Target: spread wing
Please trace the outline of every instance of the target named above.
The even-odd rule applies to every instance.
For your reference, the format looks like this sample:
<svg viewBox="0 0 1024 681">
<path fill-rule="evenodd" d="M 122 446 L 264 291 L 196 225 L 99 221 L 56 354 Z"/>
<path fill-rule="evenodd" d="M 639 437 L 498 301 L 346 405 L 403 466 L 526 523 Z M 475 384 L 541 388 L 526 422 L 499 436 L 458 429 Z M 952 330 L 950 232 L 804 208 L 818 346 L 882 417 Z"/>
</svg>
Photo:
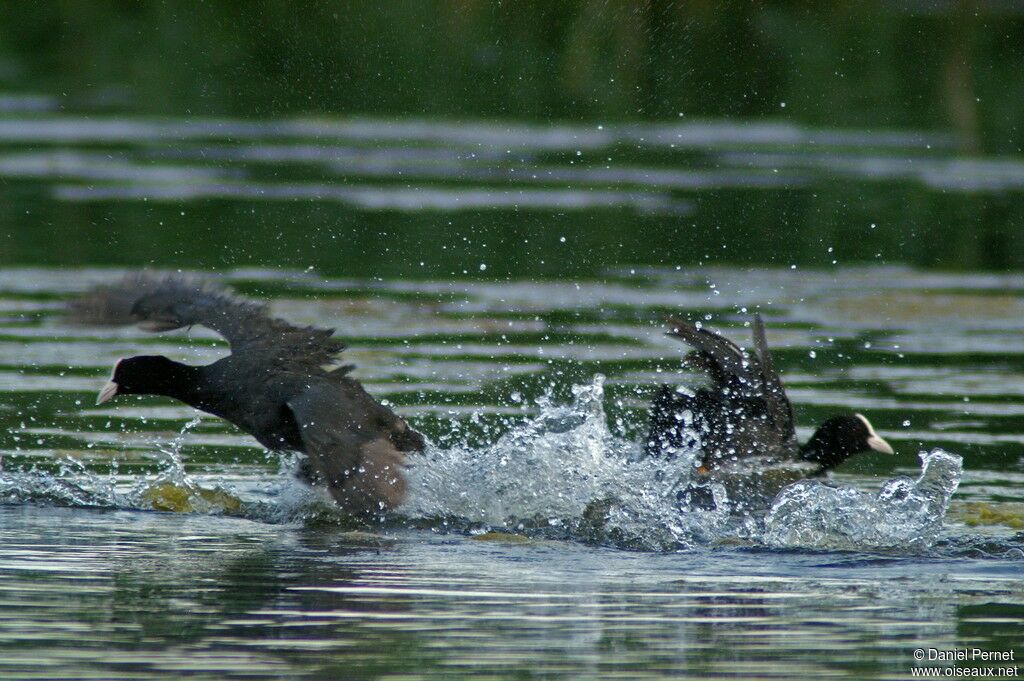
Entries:
<svg viewBox="0 0 1024 681">
<path fill-rule="evenodd" d="M 760 384 L 760 377 L 753 371 L 749 359 L 734 343 L 722 336 L 701 326 L 676 318 L 669 318 L 669 335 L 693 347 L 693 353 L 686 359 L 694 368 L 707 372 L 716 386 L 720 388 L 743 387 L 745 392 L 750 388 L 752 380 Z"/>
<path fill-rule="evenodd" d="M 763 322 L 760 315 L 755 315 L 753 324 L 754 354 L 749 355 L 723 336 L 685 321 L 674 318 L 669 320 L 670 329 L 669 334 L 685 342 L 695 350 L 687 360 L 694 366 L 707 372 L 718 390 L 733 391 L 733 397 L 761 402 L 772 424 L 772 428 L 784 443 L 795 443 L 796 438 L 792 408 L 773 363 L 767 344 Z"/>
<path fill-rule="evenodd" d="M 763 320 L 759 314 L 755 314 L 753 324 L 753 337 L 755 352 L 757 356 L 761 377 L 764 398 L 767 405 L 769 416 L 786 442 L 795 446 L 796 442 L 795 422 L 791 403 L 786 395 L 782 382 L 775 368 L 771 354 L 768 347 Z"/>
<path fill-rule="evenodd" d="M 332 337 L 333 330 L 306 326 L 296 326 L 268 315 L 265 305 L 236 296 L 220 285 L 193 276 L 142 272 L 127 275 L 119 282 L 97 286 L 68 305 L 71 319 L 80 323 L 98 325 L 120 325 L 137 324 L 146 331 L 161 332 L 197 325 L 207 327 L 224 337 L 231 345 L 234 352 L 258 348 L 267 358 L 318 366 L 331 363 L 344 348 L 344 343 Z"/>
<path fill-rule="evenodd" d="M 327 385 L 313 387 L 288 402 L 298 425 L 310 462 L 339 505 L 349 511 L 361 513 L 376 513 L 397 507 L 405 499 L 407 487 L 404 474 L 405 452 L 423 448 L 422 436 L 410 429 L 404 420 L 369 396 L 355 380 L 344 379 Z"/>
</svg>

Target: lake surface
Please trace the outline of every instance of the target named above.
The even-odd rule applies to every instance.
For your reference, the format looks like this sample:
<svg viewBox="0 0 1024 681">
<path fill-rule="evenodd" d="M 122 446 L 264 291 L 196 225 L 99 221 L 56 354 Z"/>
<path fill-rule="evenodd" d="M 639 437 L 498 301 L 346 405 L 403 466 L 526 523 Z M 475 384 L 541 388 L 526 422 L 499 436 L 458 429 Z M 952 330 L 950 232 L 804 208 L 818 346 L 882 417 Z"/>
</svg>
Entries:
<svg viewBox="0 0 1024 681">
<path fill-rule="evenodd" d="M 914 2 L 852 8 L 733 7 L 731 12 L 632 3 L 520 9 L 440 2 L 400 10 L 353 2 L 341 18 L 325 4 L 298 14 L 288 3 L 243 12 L 224 5 L 13 9 L 0 23 L 0 679 L 671 678 L 909 678 L 918 649 L 1024 652 L 1024 170 L 1018 138 L 1024 20 L 1009 3 L 977 9 Z M 429 451 L 412 463 L 410 504 L 385 524 L 359 525 L 293 479 L 294 457 L 271 454 L 227 424 L 166 400 L 129 398 L 96 407 L 94 398 L 117 358 L 145 352 L 203 364 L 227 349 L 205 329 L 166 335 L 69 325 L 60 313 L 66 299 L 139 267 L 195 272 L 221 281 L 291 321 L 337 328 L 360 380 L 429 436 Z M 650 397 L 660 383 L 697 384 L 680 366 L 686 349 L 663 334 L 667 314 L 700 319 L 743 345 L 753 312 L 761 313 L 803 437 L 835 411 L 862 411 L 898 453 L 858 455 L 821 483 L 792 488 L 758 513 L 680 512 L 673 500 L 686 470 L 636 459 Z"/>
<path fill-rule="evenodd" d="M 284 463 L 226 424 L 164 400 L 136 399 L 94 408 L 92 398 L 118 356 L 158 352 L 193 362 L 207 362 L 225 351 L 205 330 L 157 338 L 139 331 L 71 327 L 59 316 L 60 301 L 117 272 L 91 269 L 6 268 L 0 276 L 3 449 L 0 580 L 4 600 L 0 663 L 6 678 L 277 678 L 509 676 L 820 678 L 827 675 L 901 679 L 910 672 L 915 648 L 1019 650 L 1024 600 L 1024 503 L 1022 457 L 1024 400 L 1020 314 L 1024 276 L 932 274 L 892 266 L 820 270 L 617 268 L 594 280 L 501 282 L 330 278 L 302 270 L 218 271 L 236 289 L 271 299 L 273 311 L 292 320 L 339 327 L 361 379 L 430 435 L 434 445 L 412 471 L 414 491 L 408 517 L 381 527 L 355 528 L 291 478 Z M 658 320 L 670 308 L 711 315 L 737 341 L 748 335 L 737 307 L 763 308 L 802 432 L 837 409 L 866 412 L 899 455 L 858 456 L 832 478 L 842 488 L 874 491 L 885 479 L 920 475 L 919 451 L 940 448 L 964 458 L 964 471 L 941 528 L 920 543 L 913 517 L 866 503 L 867 522 L 891 529 L 882 537 L 847 533 L 837 507 L 810 538 L 789 536 L 805 519 L 784 519 L 771 530 L 736 527 L 714 517 L 682 520 L 666 504 L 651 506 L 622 462 L 643 431 L 646 399 L 656 384 L 679 373 L 680 347 L 664 336 Z M 625 536 L 588 532 L 580 521 L 586 505 L 612 491 L 623 499 Z"/>
</svg>

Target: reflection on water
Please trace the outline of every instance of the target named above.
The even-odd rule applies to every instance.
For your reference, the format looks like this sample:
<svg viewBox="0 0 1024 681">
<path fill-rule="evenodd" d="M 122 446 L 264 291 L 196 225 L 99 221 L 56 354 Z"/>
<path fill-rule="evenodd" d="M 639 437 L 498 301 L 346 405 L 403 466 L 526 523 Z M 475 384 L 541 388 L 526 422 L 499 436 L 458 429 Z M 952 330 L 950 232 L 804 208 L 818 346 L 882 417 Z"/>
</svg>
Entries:
<svg viewBox="0 0 1024 681">
<path fill-rule="evenodd" d="M 314 273 L 245 269 L 221 274 L 237 288 L 269 297 L 276 315 L 341 329 L 361 378 L 430 435 L 435 449 L 411 471 L 419 528 L 347 532 L 328 505 L 293 481 L 284 463 L 221 421 L 157 399 L 92 407 L 95 390 L 120 355 L 159 351 L 189 362 L 209 362 L 225 351 L 206 330 L 160 337 L 129 329 L 68 327 L 57 313 L 60 300 L 116 272 L 9 268 L 0 273 L 0 449 L 3 455 L 0 586 L 9 601 L 0 664 L 15 679 L 42 658 L 58 678 L 84 669 L 99 676 L 133 678 L 329 677 L 335 675 L 503 673 L 510 665 L 553 676 L 730 675 L 756 678 L 769 672 L 758 662 L 797 655 L 786 676 L 814 678 L 837 668 L 859 677 L 903 676 L 916 646 L 979 645 L 1006 650 L 1020 614 L 1024 436 L 1019 315 L 1013 315 L 1024 283 L 1018 275 L 934 274 L 893 267 L 819 270 L 631 268 L 573 282 L 326 279 Z M 672 497 L 659 496 L 656 472 L 624 461 L 643 428 L 647 399 L 656 384 L 679 376 L 680 347 L 661 332 L 660 317 L 678 307 L 709 316 L 733 338 L 747 337 L 748 309 L 761 308 L 796 408 L 801 432 L 841 407 L 865 411 L 899 455 L 855 458 L 834 477 L 839 489 L 796 489 L 769 519 L 768 534 L 723 512 L 672 515 Z M 964 456 L 964 475 L 942 526 L 917 513 L 922 482 L 896 481 L 875 492 L 885 478 L 919 475 L 917 451 L 939 447 Z M 581 540 L 641 548 L 689 547 L 671 554 L 588 548 Z M 786 553 L 764 546 L 809 544 L 815 551 Z M 487 527 L 526 533 L 531 539 L 479 533 Z M 955 316 L 958 300 L 978 311 L 973 317 Z M 606 380 L 581 390 L 599 372 Z"/>
<path fill-rule="evenodd" d="M 1024 262 L 1024 243 L 1016 237 L 1022 217 L 1019 204 L 1006 198 L 1024 188 L 1024 166 L 1017 157 L 961 157 L 942 132 L 814 128 L 783 121 L 720 120 L 548 125 L 450 120 L 315 117 L 260 120 L 25 114 L 15 111 L 0 115 L 0 176 L 11 190 L 0 214 L 12 227 L 0 263 L 62 263 L 62 256 L 45 247 L 51 237 L 79 244 L 82 264 L 135 264 L 141 261 L 215 269 L 225 265 L 309 267 L 341 275 L 450 277 L 598 276 L 609 262 L 702 266 L 724 261 L 819 266 L 896 261 L 928 265 L 1003 267 Z M 192 210 L 208 217 L 197 229 Z"/>
<path fill-rule="evenodd" d="M 10 605 L 0 628 L 0 675 L 19 679 L 45 659 L 53 677 L 172 678 L 501 675 L 514 666 L 544 676 L 765 675 L 764 661 L 796 658 L 784 676 L 817 678 L 837 669 L 857 677 L 905 676 L 914 646 L 1017 646 L 1024 535 L 1024 277 L 1014 273 L 938 273 L 885 262 L 1015 263 L 1016 208 L 994 208 L 1024 177 L 1016 159 L 958 159 L 942 133 L 818 129 L 785 123 L 729 121 L 548 126 L 324 117 L 259 121 L 24 114 L 34 103 L 0 102 L 0 176 L 10 188 L 0 214 L 8 228 L 0 273 L 0 588 Z M 206 269 L 295 322 L 338 327 L 361 379 L 430 436 L 433 448 L 410 471 L 414 491 L 403 521 L 354 533 L 323 498 L 293 481 L 294 458 L 269 455 L 229 425 L 171 402 L 147 399 L 94 408 L 94 392 L 120 356 L 161 353 L 192 363 L 212 362 L 226 350 L 206 329 L 157 338 L 137 330 L 70 327 L 59 316 L 62 299 L 117 274 L 95 265 L 148 263 Z M 900 455 L 858 457 L 830 480 L 789 488 L 764 517 L 738 514 L 723 496 L 715 510 L 679 513 L 676 494 L 688 475 L 634 459 L 650 396 L 659 382 L 700 380 L 680 373 L 681 347 L 662 333 L 661 318 L 684 309 L 742 340 L 753 309 L 765 314 L 802 435 L 838 409 L 864 411 Z M 926 219 L 948 209 L 984 217 L 987 237 L 980 242 L 949 222 Z M 838 208 L 869 194 L 882 202 L 853 217 Z M 911 194 L 915 213 L 892 213 Z M 923 471 L 916 456 L 935 449 Z"/>
<path fill-rule="evenodd" d="M 224 351 L 205 330 L 156 338 L 136 330 L 68 327 L 56 313 L 61 299 L 115 273 L 106 271 L 9 268 L 0 273 L 0 422 L 3 459 L 0 587 L 8 598 L 0 664 L 15 679 L 45 658 L 56 677 L 82 673 L 129 678 L 331 677 L 340 675 L 501 673 L 511 665 L 554 676 L 689 675 L 767 674 L 760 662 L 797 655 L 785 674 L 813 679 L 836 667 L 858 677 L 902 676 L 916 646 L 980 645 L 1006 650 L 1024 606 L 1019 597 L 1024 438 L 1018 316 L 1012 314 L 1024 284 L 1018 275 L 940 275 L 890 267 L 831 271 L 632 268 L 577 282 L 476 282 L 334 279 L 307 272 L 244 270 L 222 273 L 230 284 L 270 298 L 273 312 L 300 322 L 337 326 L 348 341 L 361 378 L 430 434 L 455 474 L 495 495 L 463 497 L 451 477 L 424 479 L 447 469 L 416 467 L 423 515 L 455 513 L 502 527 L 506 516 L 537 509 L 545 522 L 578 516 L 579 489 L 632 487 L 605 457 L 607 447 L 628 446 L 642 430 L 646 401 L 655 384 L 677 374 L 681 348 L 663 335 L 658 320 L 674 307 L 709 315 L 734 338 L 747 337 L 745 308 L 761 307 L 803 427 L 842 407 L 866 411 L 900 457 L 863 457 L 847 464 L 835 479 L 848 489 L 870 490 L 897 473 L 917 475 L 916 451 L 940 446 L 966 457 L 963 478 L 937 542 L 923 553 L 785 553 L 749 545 L 749 535 L 732 532 L 747 548 L 692 546 L 681 554 L 633 553 L 566 542 L 466 536 L 435 519 L 419 530 L 386 529 L 382 535 L 348 534 L 316 499 L 297 487 L 281 463 L 218 419 L 204 417 L 182 436 L 192 411 L 157 399 L 93 408 L 93 394 L 118 356 L 159 351 L 190 362 L 209 362 Z M 537 447 L 478 448 L 537 415 L 536 400 L 552 388 L 555 406 L 596 373 L 607 375 L 599 420 L 581 421 L 598 439 L 553 425 Z M 668 528 L 639 495 L 604 527 L 579 527 L 576 536 L 612 542 L 719 536 L 729 518 L 692 516 Z M 224 496 L 180 498 L 159 483 L 185 477 L 204 490 L 224 490 Z M 912 299 L 912 316 L 878 311 Z M 193 514 L 124 511 L 139 507 L 191 509 Z M 501 466 L 487 457 L 503 452 L 524 455 Z M 978 311 L 971 318 L 952 314 L 958 300 Z M 468 512 L 483 501 L 494 505 L 488 518 Z M 552 525 L 532 536 L 573 536 Z M 978 352 L 980 338 L 1000 352 Z"/>
<path fill-rule="evenodd" d="M 1024 305 L 1023 166 L 1019 157 L 1022 16 L 1012 3 L 733 3 L 722 11 L 708 3 L 473 3 L 439 0 L 425 3 L 240 7 L 208 2 L 183 11 L 174 3 L 9 5 L 0 29 L 0 678 L 112 679 L 561 677 L 906 678 L 917 647 L 1019 650 L 1024 606 Z M 349 528 L 324 500 L 292 480 L 293 459 L 269 455 L 227 424 L 168 401 L 145 399 L 93 407 L 95 392 L 118 357 L 145 351 L 203 364 L 226 351 L 206 330 L 157 338 L 135 330 L 68 327 L 57 314 L 62 300 L 122 268 L 143 265 L 211 272 L 293 321 L 338 327 L 361 379 L 429 435 L 435 447 L 414 469 L 413 527 Z M 898 451 L 898 457 L 864 456 L 845 464 L 830 482 L 791 488 L 764 526 L 726 513 L 677 515 L 664 488 L 679 480 L 630 462 L 656 384 L 679 379 L 681 348 L 662 334 L 661 318 L 680 309 L 704 316 L 734 339 L 745 339 L 751 310 L 764 313 L 802 434 L 836 410 L 863 410 Z M 943 523 L 937 523 L 957 476 L 922 474 L 918 452 L 937 450 L 930 463 L 964 463 Z"/>
<path fill-rule="evenodd" d="M 206 199 L 330 201 L 365 210 L 418 211 L 452 211 L 492 209 L 559 210 L 581 210 L 614 207 L 626 207 L 648 212 L 687 213 L 690 204 L 670 200 L 665 196 L 598 191 L 519 189 L 513 190 L 490 190 L 482 188 L 451 190 L 423 187 L 382 189 L 374 186 L 335 186 L 320 184 L 229 185 L 219 184 L 179 184 L 171 186 L 83 187 L 59 186 L 55 188 L 55 197 L 62 200 L 77 201 L 101 201 L 134 200 L 178 202 Z"/>
<path fill-rule="evenodd" d="M 507 676 L 509 668 L 552 677 L 721 677 L 780 678 L 765 664 L 787 650 L 786 678 L 819 678 L 834 672 L 861 678 L 906 677 L 913 650 L 924 643 L 943 648 L 968 645 L 1002 649 L 1014 644 L 1013 611 L 1022 607 L 1018 566 L 953 559 L 917 560 L 838 554 L 764 554 L 739 550 L 655 556 L 540 542 L 514 546 L 406 531 L 386 537 L 263 525 L 240 520 L 36 508 L 0 508 L 4 537 L 0 555 L 6 605 L 0 668 L 14 675 L 32 669 L 54 677 L 92 675 L 108 678 L 359 678 L 382 675 L 445 678 L 469 674 Z"/>
</svg>

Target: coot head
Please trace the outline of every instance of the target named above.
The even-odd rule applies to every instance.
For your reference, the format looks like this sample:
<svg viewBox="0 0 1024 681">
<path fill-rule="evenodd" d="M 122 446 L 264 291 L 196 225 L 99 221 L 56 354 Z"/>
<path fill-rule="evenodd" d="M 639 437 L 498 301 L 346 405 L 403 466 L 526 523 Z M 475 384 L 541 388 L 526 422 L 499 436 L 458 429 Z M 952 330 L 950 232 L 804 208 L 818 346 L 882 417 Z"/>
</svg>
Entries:
<svg viewBox="0 0 1024 681">
<path fill-rule="evenodd" d="M 836 467 L 851 456 L 862 452 L 875 451 L 891 455 L 895 452 L 890 445 L 876 433 L 868 419 L 860 414 L 835 416 L 825 421 L 817 430 L 807 443 L 801 447 L 801 455 L 805 460 L 817 462 L 826 470 Z"/>
<path fill-rule="evenodd" d="M 173 396 L 179 393 L 184 379 L 182 373 L 183 365 L 163 356 L 137 356 L 119 360 L 115 363 L 110 380 L 99 393 L 96 401 L 97 405 L 107 402 L 118 395 L 131 394 L 148 394 Z"/>
</svg>

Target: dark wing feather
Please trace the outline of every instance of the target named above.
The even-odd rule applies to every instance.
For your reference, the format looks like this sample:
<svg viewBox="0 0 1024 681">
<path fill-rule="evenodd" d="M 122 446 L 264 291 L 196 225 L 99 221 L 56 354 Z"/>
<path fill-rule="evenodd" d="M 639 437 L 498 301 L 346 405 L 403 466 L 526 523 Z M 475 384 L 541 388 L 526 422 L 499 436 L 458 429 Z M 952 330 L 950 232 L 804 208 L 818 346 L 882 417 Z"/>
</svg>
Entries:
<svg viewBox="0 0 1024 681">
<path fill-rule="evenodd" d="M 332 383 L 328 386 L 315 387 L 288 401 L 297 423 L 305 446 L 304 450 L 317 473 L 339 505 L 354 513 L 377 513 L 397 507 L 405 498 L 407 487 L 404 475 L 405 454 L 399 448 L 414 435 L 422 447 L 422 439 L 389 409 L 373 400 L 358 383 L 349 379 L 347 384 Z"/>
<path fill-rule="evenodd" d="M 695 348 L 687 360 L 693 367 L 707 372 L 714 387 L 698 390 L 699 399 L 692 407 L 696 425 L 702 425 L 707 431 L 702 438 L 705 460 L 737 455 L 745 456 L 759 451 L 787 455 L 796 450 L 796 438 L 791 407 L 768 351 L 762 319 L 755 317 L 753 326 L 754 353 L 746 353 L 729 340 L 711 331 L 678 319 L 669 319 L 670 334 Z M 659 417 L 660 421 L 652 418 L 652 440 L 657 436 L 664 440 L 665 428 L 656 428 L 665 418 Z M 666 410 L 659 402 L 654 412 Z"/>
<path fill-rule="evenodd" d="M 706 371 L 718 387 L 736 387 L 736 380 L 743 386 L 750 381 L 749 361 L 739 347 L 724 337 L 692 323 L 675 318 L 669 318 L 670 335 L 688 344 L 693 348 L 696 356 L 689 361 L 695 369 Z"/>
<path fill-rule="evenodd" d="M 755 314 L 753 324 L 753 336 L 754 346 L 758 361 L 763 388 L 763 393 L 769 415 L 780 435 L 790 446 L 796 446 L 795 422 L 791 403 L 786 395 L 781 379 L 775 369 L 772 357 L 768 347 L 763 320 L 759 314 Z"/>
<path fill-rule="evenodd" d="M 160 332 L 196 325 L 204 326 L 220 334 L 231 344 L 233 351 L 256 350 L 271 360 L 319 366 L 331 363 L 344 348 L 344 343 L 332 337 L 333 330 L 313 327 L 296 326 L 269 316 L 265 305 L 236 296 L 223 287 L 197 277 L 175 274 L 164 275 L 143 272 L 130 274 L 117 283 L 97 286 L 69 304 L 70 317 L 78 323 L 100 325 L 119 325 L 136 324 L 148 331 Z"/>
</svg>

